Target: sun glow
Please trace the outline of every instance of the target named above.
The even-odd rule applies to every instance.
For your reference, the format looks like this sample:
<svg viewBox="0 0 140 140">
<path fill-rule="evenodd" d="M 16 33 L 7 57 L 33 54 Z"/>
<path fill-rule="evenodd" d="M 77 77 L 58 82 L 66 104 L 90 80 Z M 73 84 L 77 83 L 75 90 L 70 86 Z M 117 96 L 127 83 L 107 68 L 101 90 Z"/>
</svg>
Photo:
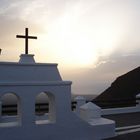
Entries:
<svg viewBox="0 0 140 140">
<path fill-rule="evenodd" d="M 30 47 L 29 52 L 36 55 L 36 60 L 40 62 L 55 62 L 61 64 L 66 67 L 93 67 L 100 63 L 101 59 L 107 56 L 109 58 L 116 50 L 126 52 L 128 50 L 128 46 L 130 46 L 130 50 L 134 45 L 135 47 L 134 42 L 138 36 L 133 29 L 135 27 L 137 31 L 137 29 L 133 21 L 137 20 L 135 16 L 135 11 L 132 6 L 131 2 L 127 4 L 127 2 L 110 1 L 98 0 L 91 1 L 91 0 L 84 1 L 84 0 L 56 2 L 56 0 L 38 0 L 29 2 L 24 0 L 17 3 L 16 1 L 13 3 L 9 2 L 10 6 L 6 8 L 3 4 L 2 6 L 1 14 L 7 16 L 2 16 L 1 25 L 5 28 L 0 28 L 3 35 L 0 40 L 6 40 L 1 42 L 1 46 L 5 49 L 2 52 L 3 60 L 7 59 L 11 60 L 11 58 L 5 54 L 13 52 L 14 56 L 12 59 L 16 61 L 19 53 L 24 52 L 24 48 L 20 47 L 14 51 L 12 46 L 22 46 L 23 42 L 15 39 L 15 31 L 17 30 L 17 34 L 23 30 L 23 28 L 27 27 L 32 30 L 30 33 L 38 36 L 38 40 L 29 42 Z M 7 37 L 10 43 L 7 45 Z M 129 39 L 129 35 L 134 40 Z M 132 44 L 126 43 L 130 41 Z M 135 50 L 137 46 L 134 48 Z"/>
<path fill-rule="evenodd" d="M 49 58 L 50 56 L 50 60 L 60 63 L 66 66 L 78 67 L 95 66 L 100 56 L 103 56 L 111 54 L 115 49 L 120 41 L 123 34 L 122 30 L 124 25 L 123 24 L 119 24 L 118 20 L 112 19 L 112 15 L 106 14 L 107 16 L 103 15 L 103 13 L 99 13 L 93 16 L 95 17 L 89 22 L 83 21 L 82 17 L 85 13 L 81 10 L 84 8 L 76 5 L 70 9 L 66 10 L 64 14 L 60 17 L 56 19 L 53 22 L 49 23 L 46 29 L 47 30 L 46 34 L 45 34 L 41 37 L 48 40 L 39 42 L 43 47 L 44 45 L 44 50 L 46 50 L 46 45 L 48 46 L 47 48 L 50 53 Z M 40 43 L 45 42 L 44 44 Z"/>
</svg>

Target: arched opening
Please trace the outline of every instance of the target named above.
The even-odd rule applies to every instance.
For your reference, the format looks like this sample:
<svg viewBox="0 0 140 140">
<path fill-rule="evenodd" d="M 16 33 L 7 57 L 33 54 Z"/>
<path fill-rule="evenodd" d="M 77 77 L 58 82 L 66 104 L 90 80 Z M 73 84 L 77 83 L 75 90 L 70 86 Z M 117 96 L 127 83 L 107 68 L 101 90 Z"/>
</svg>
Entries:
<svg viewBox="0 0 140 140">
<path fill-rule="evenodd" d="M 55 112 L 55 98 L 53 94 L 49 92 L 42 92 L 36 96 L 35 109 L 36 120 L 36 124 L 43 124 L 50 123 L 54 123 L 56 119 Z"/>
<path fill-rule="evenodd" d="M 1 107 L 1 113 L 0 126 L 8 126 L 6 127 L 12 126 L 16 126 L 20 124 L 21 124 L 21 120 L 20 105 L 20 100 L 18 96 L 16 94 L 12 93 L 5 93 L 7 94 L 3 94 L 0 99 Z"/>
</svg>

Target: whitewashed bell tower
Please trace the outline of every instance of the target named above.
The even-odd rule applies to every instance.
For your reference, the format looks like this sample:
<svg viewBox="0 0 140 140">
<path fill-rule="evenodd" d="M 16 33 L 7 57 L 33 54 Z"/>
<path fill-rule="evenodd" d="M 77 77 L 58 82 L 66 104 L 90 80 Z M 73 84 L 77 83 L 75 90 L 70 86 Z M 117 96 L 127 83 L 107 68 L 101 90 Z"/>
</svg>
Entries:
<svg viewBox="0 0 140 140">
<path fill-rule="evenodd" d="M 25 53 L 20 56 L 19 62 L 0 62 L 0 98 L 6 94 L 10 92 L 16 96 L 18 101 L 17 104 L 17 116 L 11 118 L 10 116 L 6 118 L 0 117 L 0 139 L 3 140 L 47 140 L 45 139 L 54 140 L 81 140 L 79 139 L 86 140 L 97 140 L 110 137 L 114 135 L 114 122 L 112 121 L 105 125 L 98 125 L 98 126 L 91 124 L 77 116 L 74 112 L 71 111 L 71 87 L 72 81 L 63 81 L 57 68 L 57 64 L 53 63 L 49 64 L 50 63 L 36 63 L 34 59 L 34 55 L 28 54 L 28 31 L 26 28 L 25 36 L 16 36 L 21 37 L 26 39 L 26 46 Z M 49 114 L 45 119 L 45 115 L 41 118 L 37 118 L 35 114 L 35 100 L 38 95 L 43 92 L 48 95 L 49 103 Z M 36 39 L 36 37 L 29 36 L 33 39 Z"/>
</svg>

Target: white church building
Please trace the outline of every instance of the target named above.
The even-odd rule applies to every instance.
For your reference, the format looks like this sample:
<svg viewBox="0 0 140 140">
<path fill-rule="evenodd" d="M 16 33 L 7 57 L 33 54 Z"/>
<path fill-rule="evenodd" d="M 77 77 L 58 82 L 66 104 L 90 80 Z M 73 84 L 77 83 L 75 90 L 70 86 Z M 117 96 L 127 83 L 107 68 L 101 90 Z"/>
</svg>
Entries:
<svg viewBox="0 0 140 140">
<path fill-rule="evenodd" d="M 97 106 L 92 103 L 82 104 L 79 103 L 77 106 L 76 111 L 71 111 L 71 81 L 63 81 L 59 72 L 57 68 L 57 64 L 51 63 L 52 64 L 44 63 L 35 63 L 34 56 L 27 53 L 20 56 L 19 62 L 0 62 L 0 103 L 1 107 L 0 122 L 0 140 L 99 140 L 115 136 L 115 122 L 101 117 L 101 109 Z M 14 95 L 17 100 L 17 115 L 13 116 L 2 116 L 2 108 L 3 102 L 2 97 L 9 93 Z M 49 104 L 49 112 L 45 114 L 38 116 L 35 112 L 35 108 L 36 98 L 43 93 L 48 96 Z"/>
</svg>

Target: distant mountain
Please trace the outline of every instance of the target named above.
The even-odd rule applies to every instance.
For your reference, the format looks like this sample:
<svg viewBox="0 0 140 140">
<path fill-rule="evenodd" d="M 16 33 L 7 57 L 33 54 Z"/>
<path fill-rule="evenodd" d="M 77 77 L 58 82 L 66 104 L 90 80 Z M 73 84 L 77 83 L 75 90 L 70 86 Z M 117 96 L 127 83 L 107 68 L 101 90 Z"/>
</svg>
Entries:
<svg viewBox="0 0 140 140">
<path fill-rule="evenodd" d="M 137 68 L 119 77 L 113 82 L 109 88 L 108 88 L 102 93 L 94 99 L 92 101 L 98 105 L 105 108 L 112 107 L 118 107 L 127 106 L 131 106 L 136 104 L 136 95 L 140 93 L 140 67 Z"/>
</svg>

